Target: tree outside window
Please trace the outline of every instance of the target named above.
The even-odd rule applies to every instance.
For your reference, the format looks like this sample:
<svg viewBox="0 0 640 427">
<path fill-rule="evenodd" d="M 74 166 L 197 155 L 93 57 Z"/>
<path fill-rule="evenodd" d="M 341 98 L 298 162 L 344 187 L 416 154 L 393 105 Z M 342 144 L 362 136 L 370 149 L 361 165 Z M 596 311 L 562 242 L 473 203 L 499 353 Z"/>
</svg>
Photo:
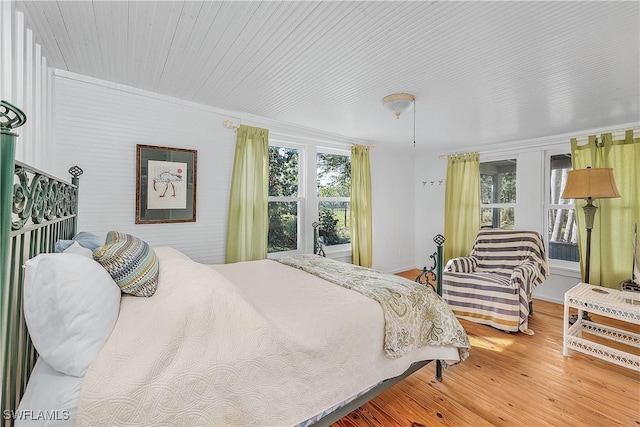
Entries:
<svg viewBox="0 0 640 427">
<path fill-rule="evenodd" d="M 299 161 L 299 150 L 294 148 L 269 146 L 269 193 L 268 212 L 269 218 L 268 253 L 290 251 L 299 249 L 299 220 L 300 205 L 303 200 L 299 195 Z"/>
<path fill-rule="evenodd" d="M 350 243 L 350 203 L 351 171 L 350 156 L 337 154 L 324 153 L 318 152 L 317 157 L 317 178 L 318 210 L 320 226 L 319 234 L 325 246 L 329 246 Z"/>
</svg>

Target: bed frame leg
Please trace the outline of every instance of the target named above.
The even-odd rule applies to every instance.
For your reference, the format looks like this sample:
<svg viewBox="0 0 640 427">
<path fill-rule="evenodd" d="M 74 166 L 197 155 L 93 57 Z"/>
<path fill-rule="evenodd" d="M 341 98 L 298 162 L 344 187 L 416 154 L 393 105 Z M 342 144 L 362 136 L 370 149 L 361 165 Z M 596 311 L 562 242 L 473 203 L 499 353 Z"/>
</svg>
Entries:
<svg viewBox="0 0 640 427">
<path fill-rule="evenodd" d="M 433 240 L 437 246 L 437 251 L 429 256 L 433 261 L 433 265 L 430 269 L 425 266 L 420 274 L 416 277 L 415 281 L 419 283 L 431 286 L 441 298 L 442 294 L 442 283 L 443 261 L 443 246 L 446 239 L 442 234 L 437 234 Z M 441 360 L 436 360 L 436 379 L 441 382 L 443 377 L 443 365 Z M 432 277 L 435 277 L 435 285 L 428 280 Z"/>
<path fill-rule="evenodd" d="M 437 284 L 437 294 L 442 297 L 442 285 L 443 263 L 443 246 L 445 241 L 445 237 L 441 234 L 437 234 L 433 239 L 437 246 L 436 256 L 437 272 L 436 282 Z M 441 382 L 443 377 L 443 366 L 441 360 L 436 360 L 436 379 Z"/>
</svg>

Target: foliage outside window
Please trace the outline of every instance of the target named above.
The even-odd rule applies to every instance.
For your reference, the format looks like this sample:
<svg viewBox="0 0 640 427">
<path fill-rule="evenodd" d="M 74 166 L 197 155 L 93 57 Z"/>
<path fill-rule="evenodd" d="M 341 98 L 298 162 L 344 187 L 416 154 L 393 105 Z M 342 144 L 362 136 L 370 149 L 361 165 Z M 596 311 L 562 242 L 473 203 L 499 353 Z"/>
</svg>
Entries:
<svg viewBox="0 0 640 427">
<path fill-rule="evenodd" d="M 566 200 L 560 198 L 567 180 L 568 171 L 572 170 L 571 154 L 561 154 L 549 156 L 550 186 L 548 196 L 549 203 L 545 206 L 548 228 L 547 232 L 548 242 L 548 258 L 575 262 L 579 262 L 578 241 L 578 231 L 576 222 L 575 207 L 572 200 Z"/>
<path fill-rule="evenodd" d="M 351 171 L 350 156 L 318 152 L 317 157 L 317 178 L 318 212 L 320 225 L 319 234 L 325 246 L 329 246 L 350 243 L 350 207 Z"/>
<path fill-rule="evenodd" d="M 515 222 L 516 190 L 516 171 L 517 161 L 514 159 L 480 163 L 481 218 L 481 228 L 490 228 L 513 229 Z"/>
<path fill-rule="evenodd" d="M 268 253 L 298 250 L 300 245 L 299 236 L 299 221 L 301 204 L 303 199 L 300 195 L 299 183 L 300 169 L 300 154 L 298 149 L 285 147 L 269 146 L 269 177 L 268 210 L 269 216 Z"/>
</svg>

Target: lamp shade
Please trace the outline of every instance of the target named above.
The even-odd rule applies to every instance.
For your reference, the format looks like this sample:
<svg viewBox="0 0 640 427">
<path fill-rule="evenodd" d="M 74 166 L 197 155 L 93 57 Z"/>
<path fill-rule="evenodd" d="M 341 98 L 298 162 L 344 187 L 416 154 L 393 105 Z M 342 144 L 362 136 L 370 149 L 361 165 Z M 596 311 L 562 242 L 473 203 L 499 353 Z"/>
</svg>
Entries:
<svg viewBox="0 0 640 427">
<path fill-rule="evenodd" d="M 566 184 L 563 192 L 561 196 L 562 199 L 592 199 L 615 198 L 620 197 L 614 178 L 612 168 L 587 168 L 577 170 L 569 171 Z"/>
<path fill-rule="evenodd" d="M 399 118 L 401 114 L 407 112 L 413 107 L 415 99 L 413 95 L 406 93 L 399 93 L 390 95 L 384 97 L 382 101 L 384 107 L 388 109 L 396 115 L 396 118 Z"/>
</svg>

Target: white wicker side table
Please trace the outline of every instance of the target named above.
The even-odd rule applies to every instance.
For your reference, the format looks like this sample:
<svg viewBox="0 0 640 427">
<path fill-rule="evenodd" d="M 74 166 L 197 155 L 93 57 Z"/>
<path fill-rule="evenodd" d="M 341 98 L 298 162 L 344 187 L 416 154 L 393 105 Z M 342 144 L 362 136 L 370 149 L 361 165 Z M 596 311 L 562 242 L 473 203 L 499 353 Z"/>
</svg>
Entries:
<svg viewBox="0 0 640 427">
<path fill-rule="evenodd" d="M 564 308 L 564 326 L 563 355 L 568 356 L 569 349 L 576 350 L 633 370 L 640 372 L 640 356 L 616 349 L 590 340 L 582 336 L 583 332 L 604 338 L 640 349 L 640 334 L 631 332 L 583 319 L 583 311 L 604 316 L 633 324 L 640 325 L 640 305 L 624 298 L 623 293 L 618 290 L 580 283 L 565 293 Z M 578 319 L 573 325 L 569 325 L 569 307 L 578 309 Z"/>
</svg>

